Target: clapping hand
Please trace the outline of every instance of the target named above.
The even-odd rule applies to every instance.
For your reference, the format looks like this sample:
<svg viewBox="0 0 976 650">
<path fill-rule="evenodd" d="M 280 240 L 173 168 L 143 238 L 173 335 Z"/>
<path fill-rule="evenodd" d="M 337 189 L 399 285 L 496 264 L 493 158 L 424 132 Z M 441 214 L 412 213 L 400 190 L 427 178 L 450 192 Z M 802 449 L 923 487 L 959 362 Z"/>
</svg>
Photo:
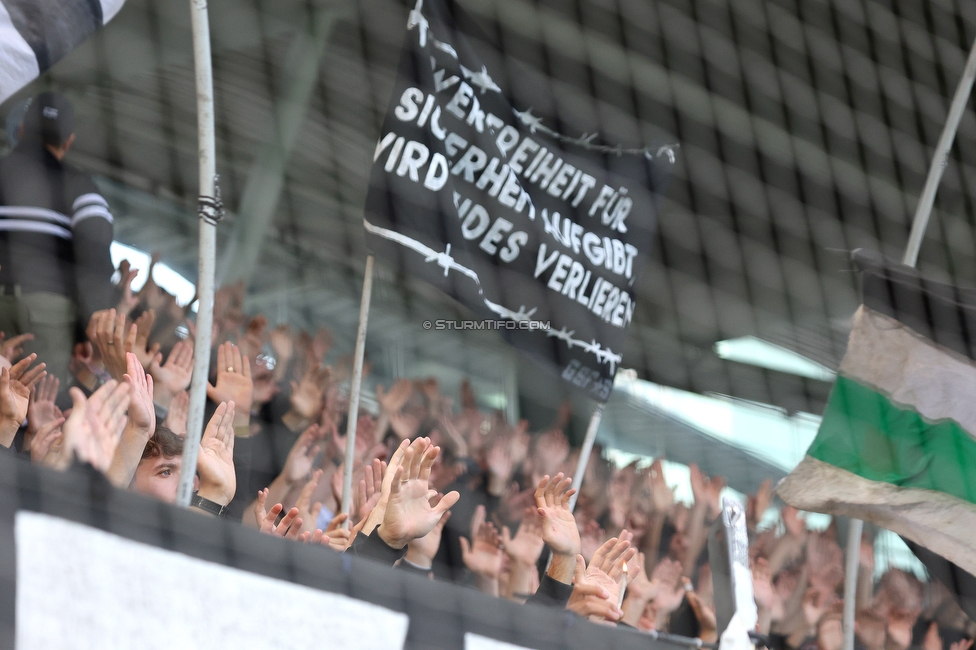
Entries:
<svg viewBox="0 0 976 650">
<path fill-rule="evenodd" d="M 200 443 L 197 470 L 201 480 L 198 495 L 221 505 L 229 505 L 236 492 L 236 477 L 233 460 L 234 439 L 233 422 L 235 415 L 235 402 L 221 402 L 207 425 Z"/>
<path fill-rule="evenodd" d="M 586 578 L 588 582 L 598 584 L 609 594 L 610 600 L 614 605 L 620 602 L 620 593 L 628 571 L 628 563 L 632 563 L 633 559 L 637 554 L 637 549 L 632 547 L 630 543 L 632 536 L 625 529 L 618 537 L 609 539 L 597 550 L 586 570 Z"/>
<path fill-rule="evenodd" d="M 365 520 L 377 505 L 381 497 L 384 477 L 387 471 L 387 463 L 378 459 L 373 459 L 372 464 L 364 466 L 364 478 L 359 481 L 358 488 L 355 496 L 353 509 L 359 522 Z"/>
<path fill-rule="evenodd" d="M 249 426 L 253 386 L 250 369 L 250 363 L 247 357 L 242 355 L 238 347 L 232 343 L 226 342 L 217 347 L 217 370 L 216 385 L 207 384 L 207 397 L 215 402 L 233 402 L 236 405 L 234 427 L 245 427 Z"/>
<path fill-rule="evenodd" d="M 161 354 L 155 355 L 149 365 L 149 371 L 156 382 L 157 388 L 155 399 L 157 403 L 164 407 L 170 406 L 171 401 L 190 386 L 193 369 L 193 359 L 194 347 L 192 343 L 179 340 L 172 348 L 164 364 L 160 363 L 162 358 Z"/>
<path fill-rule="evenodd" d="M 570 611 L 587 618 L 616 622 L 624 615 L 617 605 L 617 601 L 613 599 L 611 593 L 600 580 L 592 580 L 588 574 L 582 555 L 576 555 L 575 562 L 573 589 L 566 607 Z"/>
<path fill-rule="evenodd" d="M 24 442 L 26 447 L 32 446 L 32 441 L 43 426 L 56 419 L 61 417 L 61 412 L 55 403 L 60 383 L 59 379 L 51 374 L 38 381 L 30 394 L 27 416 L 27 436 Z"/>
<path fill-rule="evenodd" d="M 189 392 L 184 390 L 176 394 L 170 402 L 166 417 L 162 425 L 184 438 L 187 431 L 187 424 L 189 404 Z"/>
<path fill-rule="evenodd" d="M 513 538 L 507 525 L 502 528 L 502 538 L 503 550 L 516 565 L 534 568 L 540 557 L 545 545 L 543 536 L 541 519 L 536 510 L 530 508 L 526 511 Z"/>
<path fill-rule="evenodd" d="M 158 342 L 150 347 L 149 340 L 155 320 L 155 313 L 154 309 L 148 309 L 141 314 L 129 328 L 128 334 L 125 338 L 125 351 L 136 355 L 143 368 L 148 369 L 152 361 L 156 358 L 160 348 Z M 120 318 L 124 321 L 124 314 L 119 314 Z"/>
<path fill-rule="evenodd" d="M 379 534 L 389 546 L 397 549 L 402 548 L 411 540 L 427 535 L 437 524 L 445 512 L 457 502 L 460 496 L 456 490 L 444 495 L 435 507 L 429 502 L 437 493 L 428 487 L 431 468 L 440 451 L 439 447 L 431 445 L 429 439 L 423 438 L 416 441 L 405 451 L 402 464 L 396 468 L 391 484 L 391 489 Z"/>
<path fill-rule="evenodd" d="M 460 538 L 463 562 L 468 569 L 477 575 L 492 580 L 497 580 L 502 570 L 504 558 L 501 546 L 501 541 L 497 530 L 493 524 L 485 521 L 485 511 L 484 506 L 478 506 L 472 521 L 471 541 L 463 537 Z"/>
<path fill-rule="evenodd" d="M 268 494 L 268 488 L 259 491 L 254 507 L 255 518 L 259 523 L 259 530 L 264 533 L 298 541 L 302 533 L 303 520 L 299 516 L 299 510 L 293 506 L 277 524 L 275 524 L 284 507 L 279 503 L 272 506 L 270 510 L 265 511 L 265 505 Z"/>
<path fill-rule="evenodd" d="M 0 332 L 0 355 L 12 363 L 23 353 L 23 344 L 34 339 L 34 334 L 26 333 L 15 336 L 7 340 L 2 332 Z"/>
<path fill-rule="evenodd" d="M 131 388 L 129 384 L 109 380 L 87 398 L 80 389 L 72 387 L 69 392 L 73 401 L 71 413 L 63 425 L 64 441 L 64 449 L 60 457 L 59 468 L 65 468 L 75 456 L 82 462 L 87 462 L 100 471 L 106 471 L 111 463 L 119 439 L 127 423 L 126 411 L 129 405 Z"/>
<path fill-rule="evenodd" d="M 570 500 L 575 491 L 571 489 L 572 479 L 565 477 L 563 473 L 558 473 L 554 477 L 544 476 L 540 481 L 535 492 L 535 501 L 537 512 L 541 519 L 542 537 L 553 553 L 553 558 L 547 575 L 558 581 L 569 584 L 574 574 L 575 566 L 575 558 L 581 551 L 581 541 L 576 521 L 570 509 Z"/>
</svg>

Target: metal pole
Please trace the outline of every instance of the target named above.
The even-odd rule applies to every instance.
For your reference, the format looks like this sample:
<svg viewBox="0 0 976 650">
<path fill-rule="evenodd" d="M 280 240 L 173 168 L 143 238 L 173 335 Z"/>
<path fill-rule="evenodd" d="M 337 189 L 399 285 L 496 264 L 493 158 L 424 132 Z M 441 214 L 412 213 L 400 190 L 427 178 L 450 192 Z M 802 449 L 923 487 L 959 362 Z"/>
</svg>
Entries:
<svg viewBox="0 0 976 650">
<path fill-rule="evenodd" d="M 374 256 L 370 254 L 366 257 L 366 262 L 355 351 L 353 374 L 351 382 L 349 407 L 346 440 L 346 447 L 341 508 L 341 512 L 349 515 L 351 508 L 353 467 L 355 457 L 355 444 L 361 389 L 365 344 L 372 287 Z M 349 520 L 343 525 L 348 528 Z"/>
<path fill-rule="evenodd" d="M 903 258 L 903 264 L 914 267 L 928 223 L 938 187 L 948 160 L 957 130 L 970 96 L 976 77 L 976 40 L 974 42 L 950 108 L 946 123 L 935 151 L 926 182 L 915 213 L 911 231 Z"/>
<path fill-rule="evenodd" d="M 197 292 L 199 301 L 197 314 L 193 372 L 190 390 L 190 400 L 187 427 L 176 503 L 185 507 L 189 505 L 202 433 L 210 359 L 213 316 L 215 262 L 216 252 L 216 225 L 200 218 L 200 233 Z M 199 163 L 199 192 L 201 197 L 214 197 L 216 193 L 216 165 L 213 84 L 207 0 L 190 0 L 196 84 Z"/>
<path fill-rule="evenodd" d="M 854 631 L 858 571 L 859 567 L 859 551 L 863 528 L 863 521 L 859 519 L 851 519 L 849 523 L 846 564 L 846 579 L 844 593 L 843 627 L 844 631 L 844 643 L 843 650 L 854 650 Z"/>
<path fill-rule="evenodd" d="M 570 505 L 570 511 L 574 510 L 589 457 L 590 457 L 605 406 L 603 403 L 598 404 L 591 417 L 581 451 L 573 481 L 572 486 L 576 491 L 571 498 Z"/>
</svg>

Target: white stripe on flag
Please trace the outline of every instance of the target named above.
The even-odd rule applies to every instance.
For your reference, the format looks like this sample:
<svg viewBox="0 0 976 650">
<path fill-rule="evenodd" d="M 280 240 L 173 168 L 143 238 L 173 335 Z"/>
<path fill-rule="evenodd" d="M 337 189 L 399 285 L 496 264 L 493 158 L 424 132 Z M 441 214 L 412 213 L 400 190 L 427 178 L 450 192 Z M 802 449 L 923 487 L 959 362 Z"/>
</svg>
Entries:
<svg viewBox="0 0 976 650">
<path fill-rule="evenodd" d="M 0 1 L 0 104 L 39 75 L 39 67 L 33 51 L 26 41 L 16 29 L 8 12 L 2 1 Z"/>
<path fill-rule="evenodd" d="M 126 0 L 100 0 L 102 7 L 103 21 L 103 25 L 108 23 L 118 12 L 122 7 L 125 1 Z"/>
<path fill-rule="evenodd" d="M 839 369 L 842 374 L 882 392 L 897 405 L 910 407 L 922 416 L 930 420 L 952 419 L 960 425 L 972 436 L 976 436 L 976 400 L 959 397 L 976 395 L 976 362 L 936 344 L 898 321 L 862 305 L 855 314 L 847 351 Z"/>
<path fill-rule="evenodd" d="M 52 224 L 33 221 L 26 221 L 11 219 L 0 219 L 0 231 L 34 232 L 54 235 L 66 239 L 72 239 L 72 233 L 66 229 Z"/>
</svg>

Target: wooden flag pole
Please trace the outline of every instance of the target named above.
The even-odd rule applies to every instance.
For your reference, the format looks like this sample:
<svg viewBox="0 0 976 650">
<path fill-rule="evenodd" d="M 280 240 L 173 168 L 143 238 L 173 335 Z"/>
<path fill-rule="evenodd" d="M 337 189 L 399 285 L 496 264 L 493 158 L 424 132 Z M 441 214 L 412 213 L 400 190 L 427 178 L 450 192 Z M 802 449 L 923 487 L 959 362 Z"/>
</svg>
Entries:
<svg viewBox="0 0 976 650">
<path fill-rule="evenodd" d="M 958 127 L 970 97 L 976 77 L 976 41 L 974 41 L 949 111 L 945 125 L 934 153 L 925 185 L 917 206 L 902 263 L 915 268 L 921 245 L 930 217 L 938 187 L 948 160 Z M 843 650 L 854 650 L 854 634 L 856 587 L 858 573 L 860 544 L 863 531 L 863 520 L 851 519 L 848 533 L 843 620 L 844 632 Z"/>
<path fill-rule="evenodd" d="M 197 292 L 199 301 L 196 323 L 196 335 L 186 438 L 184 444 L 181 475 L 175 503 L 185 507 L 189 505 L 192 493 L 200 442 L 202 436 L 207 384 L 209 376 L 213 314 L 216 245 L 216 221 L 219 217 L 219 199 L 216 188 L 216 164 L 213 83 L 207 0 L 190 0 L 196 84 L 199 161 L 200 231 Z"/>
<path fill-rule="evenodd" d="M 599 403 L 595 409 L 591 417 L 582 447 L 573 480 L 572 486 L 576 491 L 572 496 L 570 502 L 570 512 L 574 511 L 579 492 L 585 471 L 594 445 L 597 432 L 599 428 L 605 406 L 605 403 Z"/>
<path fill-rule="evenodd" d="M 346 446 L 341 507 L 341 513 L 350 514 L 352 494 L 352 470 L 355 459 L 355 446 L 361 389 L 364 354 L 373 278 L 374 255 L 368 254 L 366 261 L 357 335 L 355 348 L 353 374 L 351 382 L 346 441 Z M 348 528 L 350 523 L 348 517 L 343 527 Z"/>
</svg>

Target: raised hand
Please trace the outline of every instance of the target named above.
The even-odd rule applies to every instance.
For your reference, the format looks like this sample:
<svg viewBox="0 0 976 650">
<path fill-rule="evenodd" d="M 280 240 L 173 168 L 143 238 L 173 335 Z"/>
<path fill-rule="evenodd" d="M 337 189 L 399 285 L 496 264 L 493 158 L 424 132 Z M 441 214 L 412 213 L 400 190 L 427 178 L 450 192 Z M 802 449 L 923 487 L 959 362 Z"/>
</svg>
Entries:
<svg viewBox="0 0 976 650">
<path fill-rule="evenodd" d="M 543 536 L 541 519 L 534 509 L 527 509 L 513 538 L 507 525 L 502 528 L 502 539 L 503 549 L 513 562 L 524 567 L 535 567 L 543 550 L 545 543 Z"/>
<path fill-rule="evenodd" d="M 322 506 L 321 502 L 312 503 L 311 498 L 323 474 L 323 470 L 320 469 L 315 471 L 300 493 L 296 501 L 295 506 L 299 511 L 299 515 L 303 520 L 302 532 L 314 532 Z"/>
<path fill-rule="evenodd" d="M 276 363 L 275 368 L 276 376 L 279 376 L 279 368 L 281 369 L 280 376 L 284 376 L 284 372 L 292 358 L 294 354 L 294 341 L 290 327 L 286 324 L 282 324 L 272 330 L 269 334 L 269 341 L 274 354 Z"/>
<path fill-rule="evenodd" d="M 193 369 L 193 355 L 194 347 L 192 343 L 184 341 L 178 341 L 172 348 L 164 364 L 160 363 L 162 355 L 155 355 L 147 368 L 156 382 L 156 402 L 164 407 L 168 407 L 175 396 L 184 391 L 190 386 Z"/>
<path fill-rule="evenodd" d="M 431 468 L 440 451 L 439 447 L 431 445 L 428 438 L 416 440 L 405 452 L 402 463 L 394 472 L 389 496 L 379 534 L 390 547 L 398 549 L 406 545 L 410 540 L 425 536 L 434 528 L 444 513 L 454 505 L 460 497 L 459 492 L 453 491 L 443 496 L 435 507 L 429 502 L 437 492 L 428 488 Z"/>
<path fill-rule="evenodd" d="M 787 534 L 797 539 L 804 539 L 807 534 L 806 519 L 802 517 L 797 509 L 791 506 L 784 506 L 781 511 L 781 517 Z"/>
<path fill-rule="evenodd" d="M 698 637 L 703 641 L 708 643 L 717 641 L 717 623 L 715 611 L 712 607 L 705 603 L 699 594 L 694 591 L 688 591 L 686 596 L 699 625 L 699 633 Z"/>
<path fill-rule="evenodd" d="M 642 614 L 644 606 L 656 596 L 660 585 L 659 582 L 649 578 L 646 572 L 646 561 L 644 553 L 638 553 L 628 565 L 626 593 L 627 600 L 632 597 L 641 602 L 640 611 Z"/>
<path fill-rule="evenodd" d="M 364 466 L 364 478 L 359 481 L 358 489 L 354 497 L 353 510 L 359 522 L 366 519 L 378 503 L 381 497 L 384 477 L 387 471 L 387 463 L 378 459 L 373 459 L 372 464 Z"/>
<path fill-rule="evenodd" d="M 281 502 L 276 504 L 266 511 L 265 506 L 268 494 L 268 488 L 259 491 L 254 507 L 254 515 L 259 524 L 259 530 L 264 533 L 274 535 L 288 539 L 299 540 L 302 532 L 303 521 L 300 516 L 298 508 L 291 508 L 280 521 L 276 524 L 283 509 Z"/>
<path fill-rule="evenodd" d="M 433 560 L 440 547 L 443 529 L 451 515 L 451 511 L 446 511 L 436 525 L 427 535 L 410 541 L 404 559 L 416 566 L 422 568 L 432 568 Z M 432 499 L 434 506 L 439 496 Z"/>
<path fill-rule="evenodd" d="M 477 523 L 477 529 L 473 528 L 471 533 L 472 541 L 461 536 L 460 540 L 463 562 L 468 569 L 477 575 L 492 580 L 497 580 L 502 570 L 504 557 L 498 532 L 494 525 L 483 520 Z"/>
<path fill-rule="evenodd" d="M 24 445 L 30 447 L 27 440 L 32 440 L 41 427 L 54 420 L 61 417 L 61 412 L 55 403 L 60 383 L 59 379 L 51 374 L 38 381 L 30 395 L 27 416 L 27 438 Z"/>
<path fill-rule="evenodd" d="M 749 495 L 747 502 L 747 524 L 750 530 L 755 531 L 772 502 L 773 495 L 772 491 L 773 485 L 772 479 L 766 479 L 761 484 L 755 495 Z"/>
<path fill-rule="evenodd" d="M 293 413 L 306 422 L 315 419 L 322 408 L 325 390 L 331 375 L 331 368 L 323 367 L 317 362 L 309 365 L 300 382 L 291 381 L 291 388 L 290 405 Z"/>
<path fill-rule="evenodd" d="M 664 559 L 655 568 L 651 575 L 651 579 L 659 584 L 654 600 L 658 616 L 666 620 L 669 615 L 679 607 L 684 598 L 686 587 L 681 579 L 682 569 L 680 562 Z"/>
<path fill-rule="evenodd" d="M 89 326 L 89 336 L 97 349 L 105 367 L 113 379 L 121 381 L 127 367 L 125 356 L 126 350 L 126 314 L 117 314 L 114 309 L 94 313 Z"/>
<path fill-rule="evenodd" d="M 253 360 L 257 357 L 267 338 L 266 330 L 268 322 L 266 317 L 262 314 L 258 314 L 249 321 L 243 335 L 237 341 L 243 355 Z"/>
<path fill-rule="evenodd" d="M 189 392 L 184 390 L 176 394 L 170 402 L 166 417 L 162 424 L 178 435 L 184 437 L 187 432 L 187 425 L 189 402 Z"/>
<path fill-rule="evenodd" d="M 126 353 L 127 373 L 123 375 L 124 383 L 130 387 L 127 422 L 114 453 L 111 464 L 106 474 L 110 481 L 119 488 L 128 487 L 134 477 L 146 445 L 156 428 L 156 417 L 153 399 L 153 378 L 146 374 L 136 355 L 132 353 Z"/>
<path fill-rule="evenodd" d="M 305 430 L 296 440 L 288 454 L 281 475 L 287 485 L 291 486 L 308 479 L 321 448 L 320 442 L 325 435 L 320 425 L 312 425 Z"/>
<path fill-rule="evenodd" d="M 217 374 L 216 385 L 207 384 L 207 397 L 215 402 L 233 402 L 236 405 L 234 427 L 245 427 L 249 426 L 253 386 L 248 358 L 242 355 L 238 347 L 232 343 L 226 341 L 217 348 Z"/>
<path fill-rule="evenodd" d="M 54 458 L 48 459 L 49 454 L 53 456 L 57 453 L 55 448 L 59 447 L 63 437 L 62 426 L 66 419 L 59 415 L 58 417 L 40 426 L 33 438 L 30 448 L 31 460 L 35 463 L 40 463 L 49 464 Z"/>
<path fill-rule="evenodd" d="M 23 344 L 32 340 L 35 338 L 34 334 L 28 333 L 18 335 L 11 338 L 9 340 L 5 339 L 3 333 L 0 333 L 0 355 L 12 363 L 23 354 Z"/>
<path fill-rule="evenodd" d="M 198 495 L 221 505 L 228 505 L 236 493 L 236 477 L 233 460 L 234 438 L 233 422 L 235 415 L 235 403 L 231 401 L 219 404 L 214 414 L 208 423 L 201 440 L 197 466 L 200 482 Z"/>
<path fill-rule="evenodd" d="M 68 391 L 74 402 L 70 414 L 63 425 L 64 441 L 59 466 L 64 469 L 75 456 L 82 462 L 87 462 L 100 471 L 106 471 L 110 465 L 119 439 L 127 423 L 126 411 L 129 405 L 131 385 L 113 380 L 109 380 L 87 398 L 80 389 L 73 387 Z"/>
<path fill-rule="evenodd" d="M 143 433 L 147 439 L 152 435 L 156 425 L 155 409 L 153 400 L 154 392 L 154 384 L 152 376 L 145 373 L 137 355 L 130 353 L 126 353 L 127 372 L 123 377 L 124 381 L 131 387 L 130 394 L 130 402 L 128 412 L 129 426 Z"/>
<path fill-rule="evenodd" d="M 356 532 L 345 529 L 344 525 L 348 518 L 347 513 L 341 513 L 332 518 L 324 532 L 330 537 L 329 546 L 339 552 L 344 552 L 352 542 Z"/>
<path fill-rule="evenodd" d="M 385 392 L 382 385 L 378 385 L 376 391 L 376 397 L 381 409 L 386 413 L 391 415 L 400 411 L 410 397 L 413 391 L 413 383 L 408 379 L 400 379 L 392 385 L 388 392 Z"/>
<path fill-rule="evenodd" d="M 663 463 L 661 459 L 656 459 L 650 467 L 649 478 L 651 493 L 651 500 L 654 512 L 658 514 L 665 514 L 669 513 L 674 502 L 674 492 L 666 483 L 664 474 Z"/>
<path fill-rule="evenodd" d="M 783 603 L 773 586 L 772 574 L 769 567 L 769 562 L 764 558 L 757 558 L 753 564 L 752 571 L 754 598 L 761 615 L 765 614 L 770 622 L 778 621 L 783 617 L 784 611 Z"/>
<path fill-rule="evenodd" d="M 156 357 L 160 348 L 160 344 L 153 344 L 150 348 L 149 340 L 155 320 L 155 313 L 154 309 L 148 309 L 141 314 L 129 328 L 125 341 L 125 352 L 135 354 L 144 369 L 148 369 L 151 363 Z"/>
<path fill-rule="evenodd" d="M 37 359 L 36 354 L 31 354 L 9 368 L 3 368 L 0 374 L 0 445 L 9 448 L 17 431 L 25 419 L 28 413 L 31 387 L 46 375 L 44 363 L 31 368 L 31 364 Z"/>
<path fill-rule="evenodd" d="M 545 476 L 538 484 L 535 494 L 535 500 L 538 514 L 541 518 L 543 538 L 554 553 L 575 558 L 580 552 L 580 537 L 576 522 L 569 506 L 570 500 L 576 490 L 570 488 L 573 480 L 560 472 L 551 478 Z"/>
<path fill-rule="evenodd" d="M 606 588 L 602 580 L 595 580 L 588 574 L 582 555 L 577 555 L 574 561 L 574 572 L 573 589 L 566 608 L 579 615 L 587 618 L 617 622 L 623 615 L 623 611 L 617 607 L 617 602 Z"/>
<path fill-rule="evenodd" d="M 597 550 L 586 570 L 586 578 L 588 582 L 598 584 L 610 595 L 610 601 L 616 605 L 620 600 L 620 594 L 628 566 L 637 554 L 637 549 L 632 547 L 630 543 L 632 536 L 624 529 L 619 537 L 615 537 L 608 540 Z"/>
<path fill-rule="evenodd" d="M 120 292 L 120 298 L 117 307 L 117 312 L 128 316 L 139 303 L 139 297 L 132 292 L 131 284 L 138 274 L 139 270 L 131 267 L 128 260 L 123 259 L 120 263 L 118 270 L 120 275 L 120 279 L 118 285 Z"/>
</svg>

